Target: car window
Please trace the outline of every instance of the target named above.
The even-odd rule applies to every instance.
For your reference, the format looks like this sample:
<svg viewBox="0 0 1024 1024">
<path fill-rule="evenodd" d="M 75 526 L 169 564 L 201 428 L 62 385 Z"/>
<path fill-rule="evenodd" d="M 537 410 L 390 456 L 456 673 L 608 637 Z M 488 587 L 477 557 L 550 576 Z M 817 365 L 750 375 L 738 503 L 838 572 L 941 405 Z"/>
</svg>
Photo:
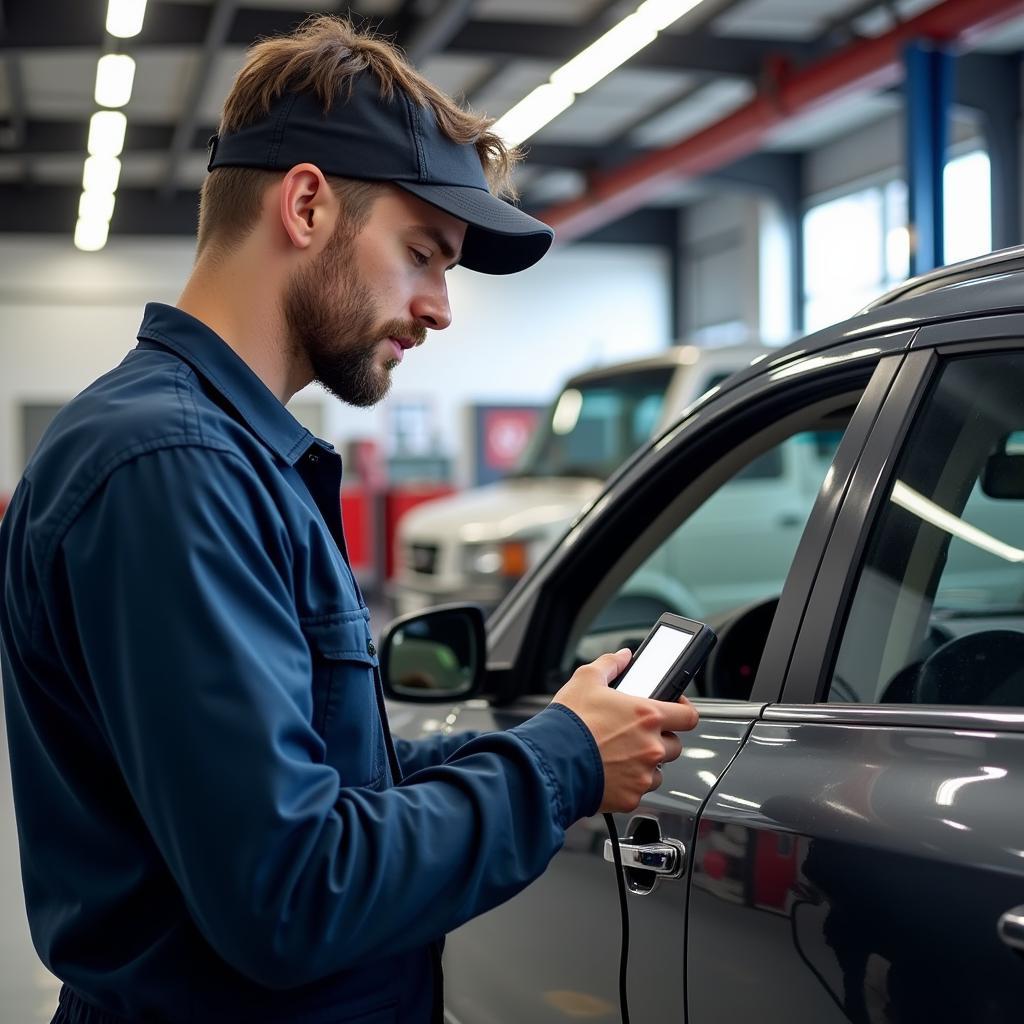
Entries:
<svg viewBox="0 0 1024 1024">
<path fill-rule="evenodd" d="M 1024 445 L 1024 353 L 1010 351 L 948 361 L 921 408 L 898 461 L 894 479 L 869 541 L 833 670 L 827 700 L 833 702 L 996 705 L 1024 705 Z"/>
<path fill-rule="evenodd" d="M 696 682 L 694 692 L 723 699 L 745 699 L 749 694 L 777 602 L 807 519 L 853 408 L 846 399 L 830 411 L 823 427 L 749 439 L 744 458 L 731 453 L 715 471 L 723 479 L 697 507 L 682 511 L 678 519 L 666 526 L 663 518 L 648 530 L 667 534 L 608 594 L 595 601 L 578 627 L 565 665 L 584 662 L 619 646 L 636 647 L 660 615 L 667 611 L 705 621 L 720 631 L 724 625 L 737 637 L 727 648 L 723 640 L 714 656 L 719 670 Z"/>
</svg>

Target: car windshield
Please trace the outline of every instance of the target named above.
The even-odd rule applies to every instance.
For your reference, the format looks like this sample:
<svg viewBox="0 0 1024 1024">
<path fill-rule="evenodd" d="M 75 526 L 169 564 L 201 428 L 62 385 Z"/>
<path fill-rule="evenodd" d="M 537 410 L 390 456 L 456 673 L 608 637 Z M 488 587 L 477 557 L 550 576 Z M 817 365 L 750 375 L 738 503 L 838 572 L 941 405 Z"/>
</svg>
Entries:
<svg viewBox="0 0 1024 1024">
<path fill-rule="evenodd" d="M 566 388 L 554 403 L 540 426 L 514 475 L 518 477 L 586 477 L 604 479 L 649 438 L 660 420 L 666 392 L 675 367 L 667 366 L 605 377 Z"/>
</svg>

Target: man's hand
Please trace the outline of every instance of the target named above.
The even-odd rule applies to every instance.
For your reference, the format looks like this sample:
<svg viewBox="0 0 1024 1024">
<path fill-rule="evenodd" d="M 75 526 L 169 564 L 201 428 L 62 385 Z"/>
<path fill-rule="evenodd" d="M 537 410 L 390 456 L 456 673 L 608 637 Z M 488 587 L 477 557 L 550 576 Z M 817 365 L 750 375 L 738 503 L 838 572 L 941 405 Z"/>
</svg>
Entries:
<svg viewBox="0 0 1024 1024">
<path fill-rule="evenodd" d="M 685 697 L 677 703 L 630 696 L 608 686 L 630 663 L 631 651 L 623 649 L 579 668 L 552 700 L 570 709 L 584 721 L 596 741 L 604 765 L 605 787 L 600 810 L 626 812 L 635 809 L 644 795 L 658 787 L 663 779 L 659 766 L 680 757 L 682 745 L 675 733 L 695 728 L 699 715 Z"/>
</svg>

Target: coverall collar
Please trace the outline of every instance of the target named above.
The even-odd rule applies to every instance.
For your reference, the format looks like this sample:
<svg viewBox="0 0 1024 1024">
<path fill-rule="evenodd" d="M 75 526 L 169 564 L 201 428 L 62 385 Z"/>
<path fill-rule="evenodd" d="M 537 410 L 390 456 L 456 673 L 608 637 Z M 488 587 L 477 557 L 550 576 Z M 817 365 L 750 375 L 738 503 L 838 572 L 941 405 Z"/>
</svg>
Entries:
<svg viewBox="0 0 1024 1024">
<path fill-rule="evenodd" d="M 240 356 L 215 332 L 205 324 L 179 308 L 161 303 L 147 303 L 138 335 L 140 341 L 154 341 L 171 350 L 195 369 L 228 401 L 251 432 L 286 463 L 293 466 L 314 442 L 331 451 L 334 447 L 316 437 L 295 418 Z"/>
</svg>

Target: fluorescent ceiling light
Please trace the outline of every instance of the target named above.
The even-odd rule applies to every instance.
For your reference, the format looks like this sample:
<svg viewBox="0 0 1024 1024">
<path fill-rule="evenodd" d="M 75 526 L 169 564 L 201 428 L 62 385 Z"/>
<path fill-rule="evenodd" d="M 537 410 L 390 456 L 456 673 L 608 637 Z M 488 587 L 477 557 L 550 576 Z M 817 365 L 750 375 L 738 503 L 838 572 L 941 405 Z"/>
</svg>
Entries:
<svg viewBox="0 0 1024 1024">
<path fill-rule="evenodd" d="M 492 128 L 508 145 L 516 145 L 537 131 L 572 104 L 575 98 L 572 91 L 551 83 L 547 83 L 537 88 L 499 119 Z"/>
<path fill-rule="evenodd" d="M 116 191 L 122 164 L 116 157 L 89 156 L 85 161 L 83 175 L 83 189 L 87 192 L 107 193 L 111 194 Z"/>
<path fill-rule="evenodd" d="M 704 0 L 647 0 L 636 10 L 636 16 L 648 23 L 657 33 L 666 28 L 685 14 L 696 8 Z"/>
<path fill-rule="evenodd" d="M 127 120 L 124 114 L 118 111 L 98 111 L 91 116 L 87 147 L 90 156 L 117 157 L 123 149 Z"/>
<path fill-rule="evenodd" d="M 77 248 L 84 251 L 98 251 L 104 247 L 107 240 L 109 228 L 108 222 L 104 220 L 95 220 L 79 219 L 76 225 L 74 243 Z"/>
<path fill-rule="evenodd" d="M 1024 562 L 1024 550 L 1005 543 L 960 519 L 901 482 L 897 481 L 893 489 L 892 502 L 933 525 L 985 551 L 1011 562 Z"/>
<path fill-rule="evenodd" d="M 586 91 L 655 39 L 658 32 L 635 13 L 622 21 L 551 75 L 551 83 L 570 90 L 576 94 Z"/>
<path fill-rule="evenodd" d="M 80 219 L 92 221 L 103 220 L 109 222 L 113 214 L 115 203 L 115 196 L 113 192 L 106 192 L 84 191 L 80 198 L 78 214 Z"/>
<path fill-rule="evenodd" d="M 146 0 L 109 0 L 106 28 L 111 35 L 121 38 L 127 38 L 137 35 L 141 30 L 146 8 Z"/>
<path fill-rule="evenodd" d="M 516 145 L 533 134 L 572 104 L 576 96 L 586 91 L 654 40 L 659 32 L 701 4 L 704 0 L 645 0 L 634 13 L 626 17 L 570 61 L 551 74 L 549 83 L 541 86 L 494 123 L 493 129 L 508 145 Z"/>
<path fill-rule="evenodd" d="M 127 104 L 131 96 L 136 64 L 131 56 L 119 54 L 107 54 L 98 60 L 95 90 L 95 100 L 99 105 L 110 108 L 122 107 Z"/>
</svg>

